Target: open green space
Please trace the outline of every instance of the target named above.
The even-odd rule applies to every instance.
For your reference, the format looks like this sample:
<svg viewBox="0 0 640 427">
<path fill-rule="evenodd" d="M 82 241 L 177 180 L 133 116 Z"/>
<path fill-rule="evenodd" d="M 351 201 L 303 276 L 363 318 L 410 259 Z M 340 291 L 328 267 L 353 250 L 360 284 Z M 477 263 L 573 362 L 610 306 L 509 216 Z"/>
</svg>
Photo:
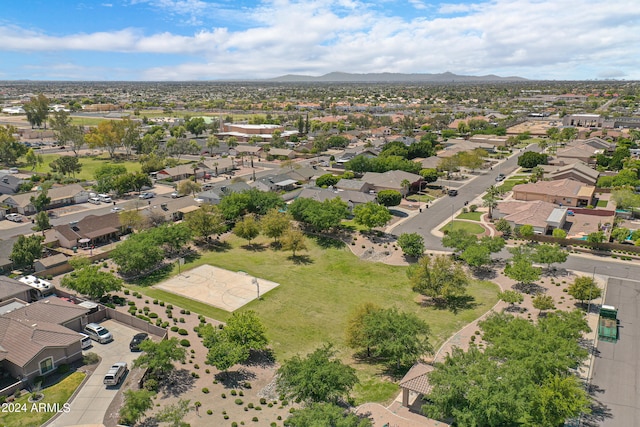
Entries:
<svg viewBox="0 0 640 427">
<path fill-rule="evenodd" d="M 441 228 L 440 231 L 443 232 L 448 231 L 463 230 L 471 234 L 476 235 L 484 233 L 486 231 L 484 227 L 478 224 L 464 221 L 455 221 L 451 222 L 451 221 Z"/>
<path fill-rule="evenodd" d="M 467 291 L 475 299 L 473 308 L 456 312 L 423 306 L 421 297 L 411 290 L 406 274 L 407 267 L 359 260 L 346 246 L 335 240 L 323 238 L 308 238 L 308 251 L 301 251 L 297 259 L 291 259 L 291 253 L 272 249 L 267 239 L 256 238 L 257 249 L 247 248 L 246 241 L 229 235 L 229 249 L 204 253 L 194 261 L 185 264 L 182 271 L 204 264 L 210 264 L 233 271 L 244 271 L 251 275 L 280 283 L 278 287 L 239 310 L 256 310 L 265 325 L 275 353 L 279 360 L 287 359 L 296 354 L 305 355 L 326 342 L 334 343 L 341 356 L 355 367 L 362 382 L 356 390 L 357 401 L 385 401 L 397 393 L 397 385 L 383 381 L 380 374 L 385 367 L 352 361 L 352 351 L 345 346 L 344 337 L 347 319 L 352 311 L 362 303 L 369 302 L 385 307 L 395 307 L 402 311 L 415 313 L 429 324 L 432 332 L 432 344 L 436 349 L 453 333 L 485 312 L 497 301 L 498 286 L 489 282 L 474 282 Z M 231 314 L 194 301 L 148 287 L 128 286 L 143 294 L 222 321 L 226 320 Z M 177 274 L 176 266 L 171 274 Z"/>
<path fill-rule="evenodd" d="M 141 170 L 141 163 L 134 161 L 130 161 L 114 160 L 109 158 L 108 154 L 104 154 L 99 156 L 85 156 L 79 157 L 83 169 L 74 177 L 83 180 L 93 180 L 95 172 L 100 166 L 107 164 L 117 164 L 126 166 L 127 170 L 130 172 L 137 172 Z M 47 173 L 51 172 L 49 165 L 51 162 L 61 156 L 58 154 L 43 154 L 43 163 L 36 167 L 35 172 L 42 173 Z M 23 163 L 22 168 L 29 169 Z"/>
<path fill-rule="evenodd" d="M 52 407 L 56 403 L 61 410 L 64 403 L 66 403 L 73 393 L 81 383 L 86 375 L 84 372 L 74 372 L 55 384 L 42 390 L 44 398 L 37 403 L 29 403 L 30 393 L 20 397 L 13 402 L 14 409 L 16 405 L 24 411 L 4 412 L 0 412 L 0 425 L 5 426 L 36 427 L 42 426 L 48 420 L 56 413 L 38 409 L 40 404 L 48 404 Z"/>
<path fill-rule="evenodd" d="M 71 125 L 90 126 L 96 126 L 100 123 L 107 120 L 114 120 L 112 119 L 108 119 L 101 117 L 96 117 L 76 116 L 71 116 Z"/>
<path fill-rule="evenodd" d="M 483 212 L 479 212 L 475 211 L 477 212 L 470 212 L 464 213 L 464 212 L 460 214 L 455 218 L 459 219 L 463 219 L 467 220 L 480 221 Z"/>
</svg>

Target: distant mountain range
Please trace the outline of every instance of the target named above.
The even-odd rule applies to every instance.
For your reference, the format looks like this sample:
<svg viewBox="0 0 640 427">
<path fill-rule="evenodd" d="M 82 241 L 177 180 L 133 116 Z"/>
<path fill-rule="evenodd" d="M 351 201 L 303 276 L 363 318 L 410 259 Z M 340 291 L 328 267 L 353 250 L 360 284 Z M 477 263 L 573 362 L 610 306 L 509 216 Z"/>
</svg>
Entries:
<svg viewBox="0 0 640 427">
<path fill-rule="evenodd" d="M 448 72 L 436 74 L 415 73 L 411 74 L 395 73 L 373 73 L 359 74 L 339 72 L 333 72 L 318 77 L 303 75 L 288 74 L 270 79 L 266 79 L 266 81 L 288 83 L 286 82 L 298 83 L 302 83 L 306 82 L 311 83 L 316 82 L 325 83 L 329 82 L 342 83 L 417 83 L 421 82 L 436 83 L 475 82 L 502 82 L 527 81 L 527 79 L 515 76 L 503 77 L 494 75 L 474 76 L 458 75 Z"/>
</svg>

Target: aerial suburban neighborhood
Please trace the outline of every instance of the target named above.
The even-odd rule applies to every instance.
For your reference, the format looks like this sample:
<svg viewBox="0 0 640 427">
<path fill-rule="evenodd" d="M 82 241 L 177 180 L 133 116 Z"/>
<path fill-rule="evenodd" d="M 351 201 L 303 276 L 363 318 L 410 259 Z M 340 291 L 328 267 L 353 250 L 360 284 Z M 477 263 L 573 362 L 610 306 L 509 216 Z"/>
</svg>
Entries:
<svg viewBox="0 0 640 427">
<path fill-rule="evenodd" d="M 0 82 L 0 400 L 0 426 L 128 425 L 255 426 L 632 426 L 637 418 L 636 378 L 640 263 L 640 88 L 634 81 L 552 82 L 509 80 L 433 83 L 391 82 L 196 82 L 177 85 L 139 82 Z"/>
</svg>

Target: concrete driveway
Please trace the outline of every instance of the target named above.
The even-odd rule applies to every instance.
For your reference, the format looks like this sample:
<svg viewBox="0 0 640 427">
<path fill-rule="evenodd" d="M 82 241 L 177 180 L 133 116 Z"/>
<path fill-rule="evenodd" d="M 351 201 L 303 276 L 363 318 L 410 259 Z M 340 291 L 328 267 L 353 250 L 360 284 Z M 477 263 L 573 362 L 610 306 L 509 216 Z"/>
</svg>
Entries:
<svg viewBox="0 0 640 427">
<path fill-rule="evenodd" d="M 129 343 L 134 335 L 141 332 L 110 319 L 101 323 L 105 327 L 113 334 L 114 340 L 106 344 L 101 344 L 94 341 L 92 346 L 84 352 L 93 352 L 99 355 L 102 359 L 95 371 L 87 380 L 71 403 L 70 411 L 61 415 L 47 425 L 51 427 L 67 427 L 71 426 L 102 423 L 108 408 L 120 387 L 129 387 L 128 374 L 118 387 L 107 388 L 103 383 L 103 379 L 110 366 L 117 362 L 126 362 L 130 368 L 134 359 L 138 357 L 140 353 L 134 353 L 129 350 Z"/>
</svg>

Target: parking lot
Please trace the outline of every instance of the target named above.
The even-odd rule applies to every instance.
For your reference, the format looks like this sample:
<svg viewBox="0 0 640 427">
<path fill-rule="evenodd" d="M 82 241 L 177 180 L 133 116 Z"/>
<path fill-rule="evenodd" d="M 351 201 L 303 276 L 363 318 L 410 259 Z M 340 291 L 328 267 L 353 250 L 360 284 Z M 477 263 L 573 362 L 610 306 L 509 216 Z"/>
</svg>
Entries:
<svg viewBox="0 0 640 427">
<path fill-rule="evenodd" d="M 79 425 L 101 423 L 111 402 L 116 395 L 119 388 L 128 386 L 128 374 L 118 387 L 107 388 L 103 383 L 103 378 L 112 364 L 118 362 L 125 362 L 131 367 L 132 362 L 141 353 L 132 353 L 129 349 L 129 344 L 133 336 L 139 331 L 112 320 L 108 320 L 100 323 L 112 333 L 114 340 L 106 344 L 100 344 L 93 340 L 93 346 L 87 349 L 84 353 L 91 352 L 98 354 L 102 359 L 92 375 L 87 380 L 71 403 L 70 411 L 62 414 L 46 426 L 55 427 L 65 427 Z"/>
</svg>

